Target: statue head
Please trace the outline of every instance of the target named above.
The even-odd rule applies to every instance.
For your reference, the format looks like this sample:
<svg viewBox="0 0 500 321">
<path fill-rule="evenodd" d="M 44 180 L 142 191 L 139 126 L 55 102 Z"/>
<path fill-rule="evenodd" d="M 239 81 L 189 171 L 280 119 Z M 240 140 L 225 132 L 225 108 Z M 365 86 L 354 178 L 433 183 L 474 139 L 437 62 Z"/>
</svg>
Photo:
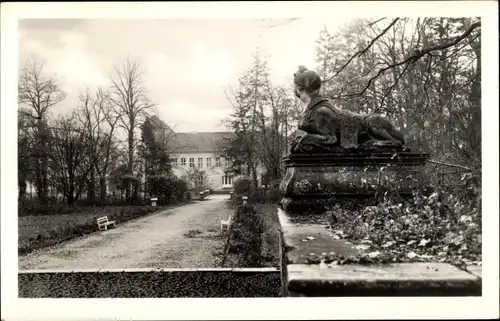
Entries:
<svg viewBox="0 0 500 321">
<path fill-rule="evenodd" d="M 319 75 L 315 72 L 306 68 L 307 67 L 301 65 L 298 70 L 294 75 L 295 95 L 299 98 L 304 102 L 309 99 L 313 95 L 318 94 L 321 88 L 321 79 Z"/>
</svg>

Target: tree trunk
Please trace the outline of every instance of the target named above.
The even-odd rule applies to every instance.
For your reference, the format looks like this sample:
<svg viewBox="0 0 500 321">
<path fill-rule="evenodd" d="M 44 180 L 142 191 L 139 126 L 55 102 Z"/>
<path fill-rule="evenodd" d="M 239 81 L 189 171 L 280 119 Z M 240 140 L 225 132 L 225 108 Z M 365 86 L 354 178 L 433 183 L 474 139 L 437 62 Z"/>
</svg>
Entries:
<svg viewBox="0 0 500 321">
<path fill-rule="evenodd" d="M 101 204 L 104 204 L 106 200 L 107 187 L 106 184 L 106 177 L 101 175 L 99 183 L 100 187 L 100 196 Z"/>
<path fill-rule="evenodd" d="M 24 199 L 26 194 L 27 186 L 26 180 L 23 178 L 22 178 L 18 180 L 19 192 L 19 193 L 18 197 L 20 201 Z"/>
<path fill-rule="evenodd" d="M 133 128 L 134 130 L 134 125 L 132 122 L 130 125 L 130 129 L 128 133 L 128 163 L 127 165 L 128 175 L 132 176 L 133 172 L 133 164 L 134 148 L 133 143 L 134 135 Z M 126 189 L 126 197 L 127 201 L 130 201 L 131 195 L 131 191 L 132 183 L 130 179 L 127 180 Z"/>
<path fill-rule="evenodd" d="M 95 198 L 95 179 L 96 181 L 95 174 L 95 170 L 93 167 L 90 172 L 90 175 L 89 180 L 87 186 L 87 200 L 89 201 L 93 201 Z"/>
<path fill-rule="evenodd" d="M 480 43 L 475 43 L 471 45 L 475 53 L 477 61 L 476 62 L 476 71 L 477 75 L 474 80 L 471 86 L 471 90 L 469 98 L 472 106 L 471 133 L 470 145 L 476 157 L 478 158 L 479 164 L 481 164 L 481 97 L 481 48 Z"/>
<path fill-rule="evenodd" d="M 70 207 L 71 206 L 73 205 L 75 200 L 74 195 L 74 188 L 71 187 L 67 196 L 67 203 Z"/>
</svg>

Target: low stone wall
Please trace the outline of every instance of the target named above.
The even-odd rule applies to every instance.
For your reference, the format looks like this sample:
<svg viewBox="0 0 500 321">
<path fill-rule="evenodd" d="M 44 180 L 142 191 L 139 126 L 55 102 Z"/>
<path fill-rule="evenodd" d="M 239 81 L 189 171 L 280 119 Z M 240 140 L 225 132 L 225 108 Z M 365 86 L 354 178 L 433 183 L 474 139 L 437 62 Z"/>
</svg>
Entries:
<svg viewBox="0 0 500 321">
<path fill-rule="evenodd" d="M 283 296 L 445 296 L 482 296 L 481 267 L 475 267 L 465 271 L 446 263 L 407 263 L 376 265 L 351 264 L 339 265 L 326 263 L 330 254 L 341 255 L 345 257 L 354 257 L 358 254 L 356 249 L 346 240 L 334 239 L 334 235 L 321 222 L 321 218 L 317 217 L 309 221 L 290 216 L 285 211 L 278 209 L 280 224 L 281 278 Z"/>
<path fill-rule="evenodd" d="M 279 297 L 281 288 L 280 283 L 279 270 L 267 268 L 252 269 L 248 268 L 223 268 L 221 269 L 167 269 L 163 270 L 143 269 L 116 270 L 48 271 L 41 270 L 33 271 L 21 271 L 18 275 L 19 287 L 18 294 L 20 298 L 206 298 L 229 297 Z"/>
</svg>

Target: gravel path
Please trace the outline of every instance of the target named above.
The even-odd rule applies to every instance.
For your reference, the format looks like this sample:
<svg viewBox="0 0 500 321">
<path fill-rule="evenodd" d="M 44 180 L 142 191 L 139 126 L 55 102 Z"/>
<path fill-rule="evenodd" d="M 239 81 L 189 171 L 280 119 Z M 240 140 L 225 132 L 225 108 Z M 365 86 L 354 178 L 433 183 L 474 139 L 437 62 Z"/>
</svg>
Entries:
<svg viewBox="0 0 500 321">
<path fill-rule="evenodd" d="M 95 233 L 81 237 L 19 257 L 19 270 L 38 269 L 90 269 L 123 268 L 206 268 L 219 267 L 226 237 L 219 232 L 220 219 L 226 219 L 232 212 L 227 201 L 228 195 L 211 195 L 207 200 L 167 210 L 151 215 L 118 225 L 116 229 Z"/>
</svg>

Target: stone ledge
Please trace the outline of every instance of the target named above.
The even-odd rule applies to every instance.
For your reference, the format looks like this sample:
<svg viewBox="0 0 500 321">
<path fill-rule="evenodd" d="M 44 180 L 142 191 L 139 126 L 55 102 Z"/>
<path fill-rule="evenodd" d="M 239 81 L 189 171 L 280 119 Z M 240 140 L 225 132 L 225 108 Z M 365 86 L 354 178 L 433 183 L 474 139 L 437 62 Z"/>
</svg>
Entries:
<svg viewBox="0 0 500 321">
<path fill-rule="evenodd" d="M 321 224 L 314 223 L 322 220 L 322 216 L 317 216 L 310 220 L 304 219 L 297 220 L 285 211 L 278 209 L 278 214 L 280 225 L 280 238 L 282 261 L 281 265 L 282 275 L 283 293 L 289 296 L 481 296 L 482 290 L 481 267 L 473 266 L 464 271 L 450 264 L 429 262 L 430 263 L 397 263 L 385 265 L 333 264 L 328 264 L 330 254 L 339 255 L 347 258 L 359 256 L 359 252 L 349 241 L 340 239 L 334 239 L 334 233 Z"/>
<path fill-rule="evenodd" d="M 482 286 L 480 278 L 459 269 L 451 265 L 443 263 L 401 263 L 381 266 L 345 265 L 333 265 L 329 267 L 321 267 L 317 265 L 291 264 L 287 266 L 288 291 L 290 296 L 481 296 Z"/>
<path fill-rule="evenodd" d="M 279 297 L 281 293 L 281 283 L 278 271 L 251 269 L 219 269 L 164 269 L 128 269 L 98 270 L 92 271 L 87 270 L 83 271 L 59 270 L 46 271 L 42 270 L 34 271 L 19 271 L 18 276 L 18 298 L 24 298 L 207 298 L 260 297 Z"/>
<path fill-rule="evenodd" d="M 481 266 L 473 265 L 468 265 L 466 268 L 468 272 L 475 276 L 481 278 L 482 280 L 482 268 Z"/>
<path fill-rule="evenodd" d="M 291 221 L 289 216 L 279 208 L 278 215 L 284 248 L 286 252 L 284 256 L 287 264 L 296 264 L 319 263 L 322 259 L 332 255 L 341 255 L 345 257 L 357 256 L 359 253 L 348 241 L 340 239 L 338 240 L 333 239 L 334 235 L 333 233 L 320 224 L 298 224 Z"/>
<path fill-rule="evenodd" d="M 233 273 L 254 273 L 279 272 L 279 269 L 271 267 L 254 268 L 244 267 L 242 268 L 111 268 L 103 269 L 98 268 L 92 269 L 48 269 L 26 270 L 18 270 L 19 274 L 50 274 L 79 273 L 178 273 L 199 272 L 222 273 L 232 272 Z"/>
</svg>

